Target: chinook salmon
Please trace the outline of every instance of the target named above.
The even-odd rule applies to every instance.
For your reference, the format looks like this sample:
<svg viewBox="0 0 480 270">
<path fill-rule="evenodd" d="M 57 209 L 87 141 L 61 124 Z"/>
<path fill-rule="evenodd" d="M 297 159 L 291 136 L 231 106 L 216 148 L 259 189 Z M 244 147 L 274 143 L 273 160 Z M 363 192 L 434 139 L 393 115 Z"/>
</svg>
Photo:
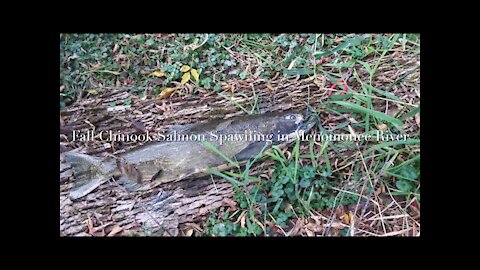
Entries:
<svg viewBox="0 0 480 270">
<path fill-rule="evenodd" d="M 114 157 L 101 158 L 74 152 L 65 152 L 65 160 L 72 165 L 77 186 L 70 193 L 71 199 L 77 199 L 83 197 L 108 180 L 113 176 L 130 191 L 146 190 L 159 184 L 208 175 L 207 168 L 227 164 L 225 157 L 231 160 L 243 161 L 255 156 L 272 145 L 288 142 L 295 138 L 299 131 L 306 131 L 314 125 L 307 114 L 292 112 L 275 112 L 263 114 L 242 116 L 223 120 L 216 120 L 205 123 L 185 126 L 172 130 L 176 137 L 172 138 L 172 132 L 158 137 L 162 140 L 141 146 Z M 224 157 L 215 151 L 212 151 L 212 146 L 222 153 Z M 206 141 L 210 144 L 207 148 Z"/>
</svg>

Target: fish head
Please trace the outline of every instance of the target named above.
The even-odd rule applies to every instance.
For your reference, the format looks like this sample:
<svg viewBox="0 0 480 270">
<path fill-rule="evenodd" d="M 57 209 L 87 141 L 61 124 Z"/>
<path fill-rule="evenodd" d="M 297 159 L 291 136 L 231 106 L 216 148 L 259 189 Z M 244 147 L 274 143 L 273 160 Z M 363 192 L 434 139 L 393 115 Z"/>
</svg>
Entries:
<svg viewBox="0 0 480 270">
<path fill-rule="evenodd" d="M 306 132 L 312 128 L 315 123 L 314 118 L 312 114 L 308 112 L 304 113 L 300 112 L 284 112 L 272 116 L 272 118 L 267 121 L 272 124 L 272 131 L 275 137 L 279 138 L 276 136 L 279 135 L 285 139 L 288 135 L 289 140 L 297 136 L 301 132 Z"/>
<path fill-rule="evenodd" d="M 284 134 L 290 133 L 295 131 L 299 129 L 304 123 L 305 119 L 305 115 L 301 113 L 297 112 L 287 112 L 289 113 L 280 114 L 272 121 L 277 124 L 276 125 L 275 129 L 276 127 L 277 132 Z"/>
</svg>

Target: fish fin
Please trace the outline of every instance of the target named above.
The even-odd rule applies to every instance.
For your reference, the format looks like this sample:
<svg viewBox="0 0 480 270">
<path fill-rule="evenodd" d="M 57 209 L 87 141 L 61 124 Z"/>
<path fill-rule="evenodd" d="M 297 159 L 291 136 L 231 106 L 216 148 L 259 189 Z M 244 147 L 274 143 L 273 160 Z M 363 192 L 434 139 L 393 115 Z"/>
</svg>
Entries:
<svg viewBox="0 0 480 270">
<path fill-rule="evenodd" d="M 126 162 L 125 160 L 121 159 L 117 159 L 116 162 L 117 167 L 120 171 L 122 175 L 120 178 L 122 183 L 123 184 L 127 187 L 128 186 L 133 186 L 136 184 L 141 184 L 142 182 L 142 177 L 143 179 L 141 172 L 133 165 Z"/>
<path fill-rule="evenodd" d="M 266 146 L 266 142 L 262 141 L 258 141 L 260 142 L 256 142 L 249 145 L 244 149 L 237 154 L 235 156 L 236 160 L 239 161 L 246 160 L 252 158 L 253 158 L 260 153 L 261 153 L 262 149 Z"/>
<path fill-rule="evenodd" d="M 118 182 L 129 192 L 132 192 L 138 190 L 138 189 L 141 185 L 137 182 L 132 181 L 128 176 L 122 175 L 118 178 Z"/>
<path fill-rule="evenodd" d="M 70 197 L 73 199 L 77 199 L 83 197 L 108 180 L 109 167 L 102 164 L 103 158 L 95 157 L 75 152 L 65 152 L 65 161 L 71 164 L 74 173 L 75 179 L 75 186 L 74 190 L 70 192 Z"/>
<path fill-rule="evenodd" d="M 90 193 L 98 187 L 104 183 L 109 180 L 109 177 L 105 176 L 101 177 L 97 177 L 92 179 L 86 183 L 71 191 L 69 194 L 71 200 L 75 200 L 85 196 Z"/>
<path fill-rule="evenodd" d="M 155 180 L 162 174 L 163 170 L 164 169 L 159 169 L 152 177 L 150 181 L 154 181 Z"/>
</svg>

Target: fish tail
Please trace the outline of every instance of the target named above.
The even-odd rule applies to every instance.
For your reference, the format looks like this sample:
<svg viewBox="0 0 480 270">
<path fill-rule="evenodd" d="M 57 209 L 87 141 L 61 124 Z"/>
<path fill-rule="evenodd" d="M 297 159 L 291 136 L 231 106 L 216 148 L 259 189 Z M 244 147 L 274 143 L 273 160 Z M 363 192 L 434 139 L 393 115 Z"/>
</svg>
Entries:
<svg viewBox="0 0 480 270">
<path fill-rule="evenodd" d="M 75 178 L 75 188 L 69 194 L 71 199 L 77 199 L 83 197 L 108 180 L 112 174 L 115 167 L 113 162 L 105 162 L 104 158 L 95 157 L 84 154 L 73 152 L 65 152 L 65 158 L 66 162 L 70 163 L 73 169 Z"/>
</svg>

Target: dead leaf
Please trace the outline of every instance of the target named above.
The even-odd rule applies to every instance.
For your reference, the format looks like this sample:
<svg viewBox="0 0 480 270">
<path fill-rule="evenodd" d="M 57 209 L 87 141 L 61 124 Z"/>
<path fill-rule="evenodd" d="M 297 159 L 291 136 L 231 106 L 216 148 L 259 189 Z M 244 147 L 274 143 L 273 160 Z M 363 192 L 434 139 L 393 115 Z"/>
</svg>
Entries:
<svg viewBox="0 0 480 270">
<path fill-rule="evenodd" d="M 348 125 L 348 129 L 351 135 L 355 137 L 357 137 L 357 135 L 353 129 L 350 125 Z"/>
<path fill-rule="evenodd" d="M 115 44 L 113 51 L 113 53 L 116 53 L 119 49 L 120 48 L 118 44 Z"/>
<path fill-rule="evenodd" d="M 378 129 L 384 132 L 388 130 L 388 126 L 385 124 L 380 124 L 379 126 L 378 124 Z"/>
<path fill-rule="evenodd" d="M 203 233 L 203 231 L 200 227 L 200 226 L 194 223 L 185 223 L 186 226 L 190 228 L 195 230 L 196 231 L 200 233 Z"/>
<path fill-rule="evenodd" d="M 123 230 L 123 228 L 118 225 L 115 225 L 112 229 L 110 233 L 106 236 L 114 236 Z"/>
<path fill-rule="evenodd" d="M 349 224 L 350 222 L 350 215 L 346 213 L 345 213 L 343 217 L 344 220 L 346 224 Z"/>
<path fill-rule="evenodd" d="M 237 209 L 236 208 L 237 203 L 231 199 L 227 198 L 224 198 L 223 201 L 225 203 L 233 209 Z"/>
<path fill-rule="evenodd" d="M 266 235 L 266 231 L 265 227 L 258 219 L 254 218 L 254 222 L 258 224 L 262 229 L 265 235 Z"/>
<path fill-rule="evenodd" d="M 190 78 L 190 72 L 185 73 L 182 77 L 181 82 L 181 84 L 185 84 Z"/>
<path fill-rule="evenodd" d="M 107 70 L 94 70 L 94 72 L 105 73 L 106 73 L 118 76 L 119 74 L 120 76 L 120 72 L 113 71 Z"/>
<path fill-rule="evenodd" d="M 246 215 L 244 213 L 240 221 L 241 227 L 241 228 L 245 228 Z"/>
<path fill-rule="evenodd" d="M 196 82 L 197 81 L 199 80 L 199 75 L 197 70 L 195 69 L 191 69 L 191 74 L 194 78 Z"/>
<path fill-rule="evenodd" d="M 346 226 L 340 222 L 332 222 L 331 224 L 331 228 L 332 227 L 336 229 L 342 229 Z"/>
<path fill-rule="evenodd" d="M 187 65 L 183 65 L 180 70 L 182 72 L 186 72 L 190 70 L 190 67 Z"/>
<path fill-rule="evenodd" d="M 321 222 L 317 219 L 313 219 L 315 220 L 315 223 L 311 222 L 307 223 L 305 227 L 307 229 L 315 233 L 319 233 L 323 231 L 323 227 Z"/>
<path fill-rule="evenodd" d="M 163 84 L 164 80 L 163 78 L 157 78 L 153 80 L 152 79 L 152 83 L 156 85 L 160 85 Z"/>
<path fill-rule="evenodd" d="M 85 90 L 90 94 L 94 95 L 98 94 L 98 91 L 94 89 L 88 89 L 90 90 Z"/>
<path fill-rule="evenodd" d="M 359 123 L 357 120 L 352 117 L 348 118 L 348 119 L 351 123 L 355 124 Z"/>
<path fill-rule="evenodd" d="M 285 150 L 284 152 L 285 156 L 286 154 L 287 160 L 290 160 L 291 156 L 291 152 L 287 150 Z"/>
<path fill-rule="evenodd" d="M 165 76 L 165 73 L 160 71 L 156 71 L 149 74 L 153 76 L 160 77 Z"/>
<path fill-rule="evenodd" d="M 266 86 L 269 90 L 273 91 L 274 89 L 270 83 L 268 82 L 266 85 Z"/>
<path fill-rule="evenodd" d="M 185 232 L 185 236 L 189 237 L 192 236 L 194 230 L 193 229 L 189 229 Z"/>
<path fill-rule="evenodd" d="M 345 211 L 344 207 L 343 206 L 339 206 L 336 210 L 336 214 L 338 217 L 342 217 L 344 215 Z"/>
<path fill-rule="evenodd" d="M 157 95 L 157 99 L 163 99 L 168 97 L 177 89 L 175 88 L 166 88 L 164 89 L 163 89 L 161 93 Z"/>
<path fill-rule="evenodd" d="M 93 235 L 94 231 L 93 222 L 90 216 L 88 216 L 87 226 L 88 228 L 88 233 L 91 235 Z"/>
<path fill-rule="evenodd" d="M 314 235 L 316 234 L 308 229 L 305 229 L 305 231 L 307 235 L 307 236 L 312 237 L 316 236 Z"/>
<path fill-rule="evenodd" d="M 131 122 L 133 123 L 132 124 L 135 129 L 140 132 L 145 133 L 147 132 L 147 130 L 144 124 L 140 121 L 135 120 Z"/>
<path fill-rule="evenodd" d="M 419 128 L 420 126 L 420 113 L 417 113 L 415 116 L 415 120 L 417 125 L 418 125 Z"/>
<path fill-rule="evenodd" d="M 293 210 L 293 206 L 291 204 L 287 203 L 286 204 L 284 210 L 284 212 L 288 212 L 289 210 Z"/>
<path fill-rule="evenodd" d="M 95 233 L 99 232 L 103 232 L 103 235 L 102 236 L 106 235 L 105 234 L 105 228 L 108 226 L 112 225 L 113 222 L 108 222 L 106 223 L 94 228 L 93 231 Z"/>
<path fill-rule="evenodd" d="M 293 236 L 298 235 L 301 230 L 302 229 L 304 225 L 304 220 L 300 218 L 298 218 L 294 226 L 289 233 L 289 236 Z"/>
<path fill-rule="evenodd" d="M 242 218 L 246 213 L 245 209 L 238 217 L 237 220 L 232 224 L 236 224 L 241 221 Z"/>
</svg>

